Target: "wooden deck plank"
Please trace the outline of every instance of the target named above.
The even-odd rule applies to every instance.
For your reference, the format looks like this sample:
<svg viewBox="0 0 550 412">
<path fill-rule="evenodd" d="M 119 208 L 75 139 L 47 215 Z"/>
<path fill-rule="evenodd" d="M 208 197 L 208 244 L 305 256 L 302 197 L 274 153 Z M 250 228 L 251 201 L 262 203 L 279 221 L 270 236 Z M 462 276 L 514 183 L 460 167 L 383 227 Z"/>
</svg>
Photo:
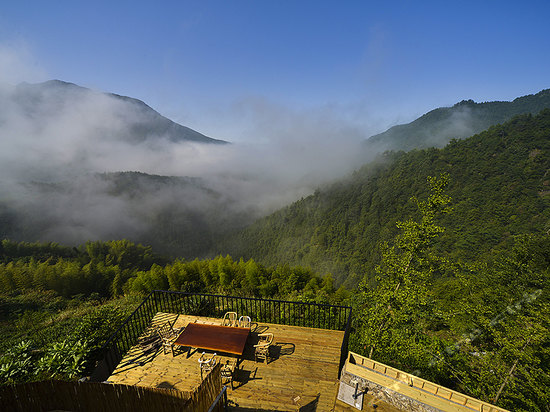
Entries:
<svg viewBox="0 0 550 412">
<path fill-rule="evenodd" d="M 340 353 L 344 332 L 284 325 L 256 323 L 253 327 L 234 382 L 234 389 L 228 388 L 228 397 L 233 405 L 232 410 L 247 408 L 285 411 L 298 409 L 311 403 L 316 403 L 318 411 L 329 411 L 333 409 L 337 391 Z M 190 390 L 200 383 L 200 371 L 197 360 L 202 351 L 179 351 L 174 358 L 171 353 L 164 354 L 162 349 L 150 360 L 141 365 L 127 362 L 139 355 L 139 349 L 135 347 L 130 350 L 108 380 L 115 383 Z M 267 364 L 254 362 L 254 350 L 253 345 L 257 339 L 257 332 L 269 332 L 274 334 L 273 359 Z M 168 320 L 174 323 L 175 328 L 184 327 L 191 323 L 221 324 L 221 319 L 158 313 L 154 318 L 155 324 L 161 324 Z M 223 362 L 229 358 L 217 356 Z"/>
</svg>

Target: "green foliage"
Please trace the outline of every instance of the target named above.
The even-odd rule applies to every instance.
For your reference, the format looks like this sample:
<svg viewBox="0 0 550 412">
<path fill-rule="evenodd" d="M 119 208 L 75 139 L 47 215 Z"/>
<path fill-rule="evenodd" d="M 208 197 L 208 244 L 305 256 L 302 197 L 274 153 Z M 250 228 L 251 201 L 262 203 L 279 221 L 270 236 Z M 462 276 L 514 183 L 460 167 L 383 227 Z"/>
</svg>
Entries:
<svg viewBox="0 0 550 412">
<path fill-rule="evenodd" d="M 245 262 L 244 260 L 235 261 L 229 256 L 219 256 L 213 259 L 200 261 L 198 259 L 188 262 L 177 260 L 172 264 L 162 266 L 154 266 L 148 271 L 138 271 L 135 277 L 130 278 L 124 288 L 127 293 L 135 293 L 146 294 L 156 289 L 167 289 L 180 291 L 193 292 L 228 294 L 243 296 L 274 297 L 283 298 L 290 296 L 297 296 L 303 292 L 328 302 L 335 300 L 333 280 L 330 274 L 322 278 L 309 268 L 299 267 L 291 267 L 287 264 L 269 268 L 263 267 L 251 259 Z"/>
<path fill-rule="evenodd" d="M 308 267 L 292 267 L 287 264 L 269 268 L 264 267 L 251 259 L 235 261 L 229 256 L 219 256 L 213 259 L 188 261 L 178 260 L 168 263 L 163 259 L 155 256 L 150 247 L 146 247 L 124 240 L 107 242 L 89 242 L 77 249 L 81 251 L 71 259 L 54 256 L 40 260 L 35 259 L 35 249 L 25 244 L 25 248 L 18 248 L 16 244 L 12 245 L 15 250 L 26 250 L 27 255 L 20 253 L 0 264 L 0 293 L 10 293 L 36 289 L 54 291 L 64 298 L 97 296 L 102 298 L 115 297 L 125 294 L 139 293 L 143 295 L 155 290 L 172 290 L 190 292 L 200 292 L 267 297 L 284 297 L 307 288 L 308 292 L 313 295 L 322 290 L 324 294 L 318 297 L 325 301 L 331 301 L 334 290 L 333 279 L 330 273 L 324 280 Z M 43 250 L 43 245 L 35 244 L 36 250 Z M 340 298 L 346 294 L 340 294 Z"/>
<path fill-rule="evenodd" d="M 33 350 L 33 345 L 31 341 L 22 341 L 16 344 L 0 358 L 0 384 L 18 383 L 36 380 L 53 378 L 62 379 L 72 379 L 80 376 L 85 369 L 86 359 L 89 349 L 86 343 L 80 340 L 76 341 L 69 339 L 53 343 L 47 347 L 43 353 L 38 352 Z"/>
<path fill-rule="evenodd" d="M 0 242 L 0 262 L 4 262 L 14 260 L 21 258 L 30 259 L 42 260 L 64 258 L 69 258 L 77 256 L 78 252 L 73 248 L 61 246 L 56 243 L 40 243 L 16 242 L 5 239 Z"/>
<path fill-rule="evenodd" d="M 544 302 L 542 293 L 526 293 L 523 298 L 506 307 L 499 313 L 491 318 L 479 313 L 474 315 L 475 328 L 451 345 L 446 346 L 433 361 L 453 378 L 458 390 L 514 411 L 545 411 L 549 403 L 550 399 L 547 389 L 550 384 L 550 377 L 548 370 L 550 335 L 550 314 L 548 302 Z"/>
<path fill-rule="evenodd" d="M 411 219 L 397 224 L 400 231 L 391 244 L 382 243 L 382 259 L 377 268 L 378 275 L 375 286 L 364 281 L 355 307 L 359 314 L 358 325 L 360 333 L 350 340 L 352 347 L 366 355 L 481 399 L 512 410 L 544 411 L 549 402 L 550 318 L 550 236 L 546 234 L 517 235 L 510 249 L 495 253 L 490 261 L 467 265 L 459 261 L 453 262 L 439 254 L 438 244 L 445 231 L 437 222 L 451 210 L 448 206 L 450 199 L 443 191 L 448 182 L 446 175 L 437 179 L 430 179 L 430 192 L 427 202 L 416 201 L 421 214 L 419 222 Z"/>
<path fill-rule="evenodd" d="M 139 270 L 150 270 L 156 265 L 166 263 L 166 259 L 156 256 L 149 246 L 136 245 L 126 240 L 103 242 L 89 242 L 79 248 L 68 249 L 72 253 L 68 253 L 66 248 L 53 244 L 40 244 L 16 243 L 3 240 L 4 250 L 3 263 L 0 263 L 0 293 L 36 288 L 55 291 L 60 295 L 67 298 L 80 294 L 88 296 L 96 294 L 102 297 L 119 296 L 122 292 L 123 284 Z"/>
<path fill-rule="evenodd" d="M 440 302 L 441 310 L 447 309 L 450 331 L 457 337 L 454 344 L 448 345 L 437 360 L 438 364 L 454 376 L 460 390 L 512 410 L 535 411 L 545 411 L 550 401 L 547 389 L 550 384 L 549 366 L 550 362 L 550 265 L 550 236 L 545 234 L 515 236 L 512 247 L 495 255 L 488 264 L 478 265 L 461 275 L 460 285 L 449 298 Z"/>
<path fill-rule="evenodd" d="M 437 179 L 429 177 L 430 193 L 426 202 L 415 200 L 421 213 L 420 222 L 410 219 L 396 224 L 400 231 L 391 246 L 387 243 L 382 244 L 382 260 L 377 269 L 378 274 L 376 287 L 371 287 L 364 281 L 361 287 L 360 312 L 362 343 L 368 350 L 368 356 L 372 357 L 376 350 L 376 359 L 399 365 L 402 369 L 413 370 L 426 363 L 427 357 L 426 347 L 433 346 L 425 332 L 434 311 L 434 296 L 432 292 L 432 282 L 435 271 L 439 275 L 445 270 L 446 261 L 433 253 L 432 248 L 436 238 L 445 230 L 434 222 L 441 214 L 450 212 L 450 198 L 442 192 L 448 183 L 448 175 L 442 175 Z"/>
<path fill-rule="evenodd" d="M 89 351 L 88 345 L 84 342 L 80 340 L 74 341 L 67 339 L 54 343 L 49 347 L 41 358 L 36 362 L 36 374 L 41 377 L 47 378 L 66 379 L 72 379 L 80 376 L 85 369 L 86 357 Z"/>
<path fill-rule="evenodd" d="M 1 320 L 2 332 L 2 344 L 0 360 L 0 383 L 14 383 L 51 378 L 70 379 L 91 373 L 99 354 L 99 350 L 116 329 L 120 326 L 137 304 L 136 300 L 115 301 L 105 304 L 93 302 L 67 300 L 52 306 L 47 304 L 47 294 L 30 291 L 13 298 L 3 297 L 5 304 L 15 307 L 15 303 L 24 302 L 33 296 L 37 297 L 32 308 L 27 304 L 23 313 L 11 312 L 5 313 Z M 8 327 L 12 324 L 17 325 L 16 332 Z"/>
<path fill-rule="evenodd" d="M 395 237 L 399 231 L 394 222 L 404 221 L 415 212 L 415 204 L 408 199 L 427 197 L 426 178 L 430 175 L 449 174 L 452 178 L 446 192 L 454 199 L 452 216 L 443 216 L 440 223 L 447 228 L 435 245 L 441 257 L 468 262 L 481 261 L 499 249 L 506 250 L 511 246 L 515 235 L 526 233 L 542 233 L 550 228 L 550 179 L 547 173 L 550 168 L 550 110 L 545 110 L 536 116 L 524 115 L 464 140 L 453 140 L 443 149 L 414 150 L 407 153 L 387 153 L 374 162 L 363 167 L 347 179 L 319 190 L 314 194 L 262 219 L 236 235 L 221 242 L 216 248 L 244 258 L 253 258 L 267 265 L 275 265 L 284 262 L 298 266 L 307 266 L 321 273 L 333 273 L 336 283 L 354 289 L 365 275 L 370 283 L 374 281 L 376 267 L 382 258 L 378 245 Z"/>
<path fill-rule="evenodd" d="M 33 360 L 31 354 L 32 342 L 27 340 L 28 341 L 22 341 L 16 344 L 2 356 L 0 358 L 0 383 L 17 383 L 29 381 L 33 376 Z"/>
<path fill-rule="evenodd" d="M 122 270 L 129 269 L 134 269 L 147 270 L 154 264 L 161 264 L 166 262 L 166 259 L 154 254 L 150 246 L 137 245 L 127 240 L 117 240 L 119 241 L 99 242 L 88 242 L 84 245 L 86 253 L 86 263 L 98 264 L 102 264 L 106 266 L 116 266 Z"/>
</svg>

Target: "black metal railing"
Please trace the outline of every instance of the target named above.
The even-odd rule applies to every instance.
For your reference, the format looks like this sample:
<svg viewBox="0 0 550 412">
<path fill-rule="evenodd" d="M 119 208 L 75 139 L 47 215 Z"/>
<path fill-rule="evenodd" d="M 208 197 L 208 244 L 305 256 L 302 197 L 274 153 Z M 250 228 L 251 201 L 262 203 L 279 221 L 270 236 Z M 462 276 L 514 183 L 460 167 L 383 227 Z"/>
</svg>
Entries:
<svg viewBox="0 0 550 412">
<path fill-rule="evenodd" d="M 257 322 L 345 331 L 341 352 L 340 371 L 347 356 L 347 346 L 350 331 L 352 307 L 346 306 L 254 298 L 155 290 L 151 292 L 122 325 L 109 339 L 103 347 L 104 358 L 99 362 L 92 376 L 92 380 L 101 381 L 106 380 L 114 370 L 124 355 L 136 342 L 150 323 L 156 313 L 161 312 L 208 317 L 222 318 L 225 312 L 231 311 L 236 312 L 240 315 L 247 315 Z"/>
</svg>

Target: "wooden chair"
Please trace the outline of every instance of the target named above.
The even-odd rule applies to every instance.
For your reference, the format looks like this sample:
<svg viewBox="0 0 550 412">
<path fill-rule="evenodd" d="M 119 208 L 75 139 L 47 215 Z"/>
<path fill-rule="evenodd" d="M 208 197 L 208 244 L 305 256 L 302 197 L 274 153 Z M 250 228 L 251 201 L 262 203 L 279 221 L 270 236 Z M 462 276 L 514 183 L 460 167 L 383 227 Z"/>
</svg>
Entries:
<svg viewBox="0 0 550 412">
<path fill-rule="evenodd" d="M 143 353 L 145 354 L 157 349 L 160 348 L 161 344 L 158 333 L 154 333 L 156 334 L 142 336 L 142 337 L 138 338 L 138 346 Z"/>
<path fill-rule="evenodd" d="M 222 326 L 229 326 L 234 327 L 232 326 L 237 326 L 237 313 L 235 312 L 226 312 L 222 321 Z"/>
<path fill-rule="evenodd" d="M 161 341 L 157 332 L 155 328 L 154 334 L 148 332 L 142 336 L 138 338 L 137 345 L 137 349 L 129 351 L 128 354 L 132 353 L 133 358 L 129 360 L 124 364 L 136 364 L 141 366 L 150 360 L 154 358 L 161 346 Z"/>
<path fill-rule="evenodd" d="M 260 337 L 258 344 L 254 345 L 255 349 L 255 363 L 259 359 L 263 361 L 265 359 L 266 364 L 269 363 L 270 349 L 274 337 L 272 333 L 265 333 L 257 335 Z"/>
<path fill-rule="evenodd" d="M 159 343 L 158 327 L 151 327 L 153 328 L 149 328 L 139 337 L 138 338 L 138 343 L 140 347 L 147 347 L 155 343 Z"/>
<path fill-rule="evenodd" d="M 213 354 L 210 358 L 206 358 L 205 356 L 205 352 L 202 352 L 202 353 L 198 360 L 200 369 L 201 371 L 201 380 L 203 376 L 203 371 L 207 372 L 211 371 L 214 367 L 216 363 L 216 353 Z"/>
<path fill-rule="evenodd" d="M 240 316 L 238 323 L 238 326 L 244 328 L 250 328 L 251 324 L 251 318 L 248 316 Z"/>
<path fill-rule="evenodd" d="M 169 322 L 164 324 L 157 329 L 157 332 L 160 338 L 163 349 L 165 355 L 168 348 L 172 351 L 172 356 L 175 356 L 174 349 L 174 342 L 179 335 L 181 330 L 173 330 Z"/>
<path fill-rule="evenodd" d="M 231 384 L 231 388 L 234 389 L 233 384 L 233 380 L 236 369 L 237 362 L 237 358 L 227 359 L 226 361 L 222 366 L 221 370 L 222 384 L 230 383 Z"/>
</svg>

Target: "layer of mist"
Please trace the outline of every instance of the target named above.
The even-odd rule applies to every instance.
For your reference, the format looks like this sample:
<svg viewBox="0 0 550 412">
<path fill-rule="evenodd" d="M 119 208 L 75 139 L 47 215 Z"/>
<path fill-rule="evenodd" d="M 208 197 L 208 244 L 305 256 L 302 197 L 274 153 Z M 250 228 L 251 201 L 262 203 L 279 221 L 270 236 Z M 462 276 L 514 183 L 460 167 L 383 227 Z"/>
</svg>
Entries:
<svg viewBox="0 0 550 412">
<path fill-rule="evenodd" d="M 68 244 L 77 244 L 90 240 L 104 240 L 124 238 L 155 245 L 163 252 L 188 257 L 206 253 L 213 237 L 244 226 L 259 217 L 313 192 L 319 185 L 346 175 L 366 159 L 360 144 L 365 137 L 358 129 L 347 126 L 337 117 L 328 112 L 297 114 L 263 101 L 249 101 L 242 107 L 253 119 L 247 132 L 258 137 L 239 144 L 208 144 L 225 142 L 211 139 L 185 127 L 191 138 L 174 137 L 174 127 L 168 129 L 159 119 L 160 115 L 138 100 L 92 91 L 69 83 L 52 81 L 34 85 L 3 86 L 0 90 L 0 155 L 0 237 L 29 241 L 52 241 Z"/>
<path fill-rule="evenodd" d="M 247 98 L 235 104 L 232 112 L 244 126 L 241 133 L 247 137 L 238 143 L 227 144 L 170 121 L 139 100 L 95 91 L 60 81 L 0 87 L 0 237 L 29 241 L 53 241 L 66 244 L 79 244 L 89 240 L 105 240 L 125 238 L 155 246 L 158 251 L 188 258 L 207 255 L 215 239 L 245 226 L 257 219 L 312 193 L 321 186 L 342 178 L 383 151 L 445 145 L 450 139 L 465 137 L 519 113 L 534 112 L 550 105 L 550 90 L 508 102 L 477 103 L 465 101 L 449 108 L 436 109 L 406 125 L 397 126 L 367 140 L 364 124 L 348 117 L 346 111 L 330 106 L 307 110 L 293 110 L 261 98 Z"/>
</svg>

